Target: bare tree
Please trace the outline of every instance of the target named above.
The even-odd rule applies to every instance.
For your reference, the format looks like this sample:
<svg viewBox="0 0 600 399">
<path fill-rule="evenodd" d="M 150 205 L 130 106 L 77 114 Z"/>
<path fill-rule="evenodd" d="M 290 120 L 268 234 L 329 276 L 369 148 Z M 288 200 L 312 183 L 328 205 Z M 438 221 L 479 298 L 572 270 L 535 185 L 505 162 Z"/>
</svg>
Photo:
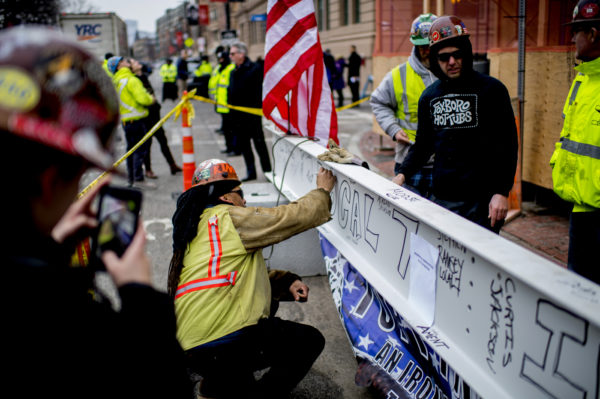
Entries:
<svg viewBox="0 0 600 399">
<path fill-rule="evenodd" d="M 0 29 L 2 29 L 17 25 L 24 24 L 52 25 L 57 26 L 59 10 L 56 0 L 0 0 Z"/>
<path fill-rule="evenodd" d="M 58 0 L 60 12 L 75 13 L 84 13 L 97 12 L 98 10 L 95 6 L 91 4 L 86 0 Z"/>
</svg>

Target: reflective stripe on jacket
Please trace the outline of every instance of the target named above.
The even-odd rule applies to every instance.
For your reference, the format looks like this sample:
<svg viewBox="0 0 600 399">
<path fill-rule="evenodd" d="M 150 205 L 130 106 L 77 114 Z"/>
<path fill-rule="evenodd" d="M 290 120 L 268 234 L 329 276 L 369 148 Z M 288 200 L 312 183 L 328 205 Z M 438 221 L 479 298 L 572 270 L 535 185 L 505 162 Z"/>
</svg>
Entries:
<svg viewBox="0 0 600 399">
<path fill-rule="evenodd" d="M 177 74 L 177 70 L 175 65 L 173 64 L 169 65 L 167 64 L 163 64 L 160 69 L 160 75 L 164 83 L 174 83 L 176 80 Z"/>
<path fill-rule="evenodd" d="M 579 73 L 572 84 L 563 109 L 564 124 L 560 136 L 560 141 L 555 144 L 555 150 L 551 158 L 552 174 L 554 190 L 562 199 L 574 203 L 573 212 L 594 211 L 600 209 L 600 57 L 592 61 L 582 63 L 575 68 Z"/>
<path fill-rule="evenodd" d="M 418 103 L 421 93 L 425 90 L 426 86 L 422 79 L 407 62 L 402 64 L 397 68 L 392 71 L 394 90 L 398 106 L 396 112 L 396 116 L 402 128 L 408 136 L 410 140 L 414 142 L 416 135 L 418 115 Z"/>
<path fill-rule="evenodd" d="M 219 78 L 220 70 L 221 67 L 219 63 L 213 70 L 212 75 L 211 73 L 211 78 L 209 79 L 208 88 L 209 97 L 214 100 L 216 100 L 216 95 L 217 83 Z"/>
<path fill-rule="evenodd" d="M 271 288 L 263 254 L 262 248 L 282 241 L 296 234 L 322 224 L 331 219 L 330 211 L 331 203 L 330 194 L 322 189 L 315 189 L 296 201 L 272 208 L 219 205 L 205 209 L 200 218 L 197 235 L 189 244 L 183 260 L 183 267 L 175 297 L 175 307 L 177 323 L 177 338 L 185 351 L 224 336 L 247 326 L 256 324 L 258 320 L 270 316 Z"/>
<path fill-rule="evenodd" d="M 235 68 L 235 64 L 231 63 L 221 72 L 220 72 L 216 90 L 217 112 L 220 113 L 230 113 L 230 108 L 226 107 L 219 104 L 228 104 L 228 88 L 230 83 L 231 71 Z"/>
<path fill-rule="evenodd" d="M 145 89 L 141 80 L 134 75 L 129 68 L 121 68 L 114 74 L 113 79 L 119 98 L 121 119 L 123 122 L 141 119 L 148 115 L 148 111 L 147 106 L 151 105 L 154 100 L 151 94 Z"/>
<path fill-rule="evenodd" d="M 199 76 L 198 77 L 206 75 L 211 75 L 212 73 L 212 68 L 211 64 L 207 62 L 203 62 L 196 70 L 195 72 L 195 76 Z"/>
</svg>

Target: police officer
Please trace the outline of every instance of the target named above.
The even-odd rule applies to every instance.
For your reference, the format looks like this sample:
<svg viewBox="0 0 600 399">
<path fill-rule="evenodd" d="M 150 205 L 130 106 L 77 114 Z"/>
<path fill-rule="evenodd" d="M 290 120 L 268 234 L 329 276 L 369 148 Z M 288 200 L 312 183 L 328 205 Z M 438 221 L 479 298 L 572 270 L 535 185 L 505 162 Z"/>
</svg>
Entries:
<svg viewBox="0 0 600 399">
<path fill-rule="evenodd" d="M 373 93 L 370 101 L 373 112 L 377 121 L 382 128 L 396 143 L 394 172 L 397 173 L 410 147 L 415 141 L 417 126 L 417 116 L 418 102 L 422 92 L 437 79 L 429 70 L 429 41 L 428 37 L 431 24 L 437 17 L 430 12 L 417 17 L 411 25 L 410 40 L 414 46 L 408 61 L 396 67 L 385 76 L 381 83 Z M 432 175 L 432 159 L 422 169 L 414 174 L 407 182 L 408 187 L 426 198 L 430 194 Z"/>
<path fill-rule="evenodd" d="M 561 198 L 574 204 L 570 218 L 568 264 L 570 269 L 600 284 L 600 270 L 596 252 L 600 244 L 600 0 L 580 0 L 574 10 L 571 25 L 575 47 L 575 57 L 582 61 L 575 69 L 578 73 L 571 87 L 563 109 L 564 124 L 551 161 L 554 190 Z"/>
<path fill-rule="evenodd" d="M 220 114 L 222 119 L 221 129 L 225 139 L 226 148 L 220 151 L 222 153 L 227 153 L 229 156 L 240 155 L 240 151 L 238 147 L 237 139 L 234 133 L 231 116 L 231 110 L 226 106 L 229 102 L 228 90 L 231 82 L 231 73 L 235 68 L 235 64 L 231 63 L 227 54 L 225 53 L 221 55 L 222 61 L 219 66 L 219 71 L 218 76 L 214 83 L 216 87 L 215 90 L 216 112 Z"/>
<path fill-rule="evenodd" d="M 166 58 L 166 63 L 161 66 L 160 71 L 160 75 L 162 79 L 163 84 L 162 95 L 162 102 L 164 103 L 165 99 L 177 100 L 177 87 L 176 83 L 177 73 L 177 69 L 170 58 Z"/>
<path fill-rule="evenodd" d="M 202 61 L 194 73 L 194 86 L 198 88 L 198 95 L 204 97 L 208 97 L 208 83 L 212 74 L 213 69 L 211 65 L 208 60 L 208 56 L 204 55 L 201 59 Z"/>
</svg>

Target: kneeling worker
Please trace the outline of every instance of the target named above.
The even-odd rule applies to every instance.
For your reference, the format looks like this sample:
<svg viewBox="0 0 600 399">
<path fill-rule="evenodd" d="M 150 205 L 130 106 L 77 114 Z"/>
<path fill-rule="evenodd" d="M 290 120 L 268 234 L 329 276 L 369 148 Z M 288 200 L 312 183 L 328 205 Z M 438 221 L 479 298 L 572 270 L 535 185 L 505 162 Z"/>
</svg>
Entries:
<svg viewBox="0 0 600 399">
<path fill-rule="evenodd" d="M 307 300 L 308 288 L 296 275 L 280 272 L 278 281 L 270 281 L 261 248 L 283 241 L 294 235 L 329 221 L 331 204 L 330 193 L 336 180 L 331 172 L 321 168 L 317 176 L 317 188 L 295 202 L 271 208 L 255 207 L 246 208 L 239 180 L 233 167 L 224 161 L 213 159 L 200 163 L 194 175 L 191 188 L 180 196 L 173 219 L 174 252 L 169 273 L 168 291 L 174 297 L 177 320 L 178 338 L 188 356 L 189 368 L 203 377 L 199 393 L 210 397 L 281 398 L 288 394 L 306 374 L 324 347 L 324 338 L 318 330 L 312 327 L 274 317 L 271 301 L 279 296 L 278 287 L 282 287 L 295 301 Z M 257 382 L 253 372 L 267 367 L 271 369 Z"/>
</svg>

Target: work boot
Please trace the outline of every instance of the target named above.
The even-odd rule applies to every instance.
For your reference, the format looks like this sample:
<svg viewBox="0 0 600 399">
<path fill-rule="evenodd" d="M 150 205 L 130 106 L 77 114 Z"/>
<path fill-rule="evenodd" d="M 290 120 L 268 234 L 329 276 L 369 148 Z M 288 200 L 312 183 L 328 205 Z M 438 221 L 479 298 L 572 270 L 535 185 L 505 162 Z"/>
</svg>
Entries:
<svg viewBox="0 0 600 399">
<path fill-rule="evenodd" d="M 148 178 L 153 179 L 157 179 L 158 177 L 152 170 L 148 170 L 145 172 L 145 176 Z"/>
<path fill-rule="evenodd" d="M 177 173 L 182 171 L 182 168 L 177 165 L 174 163 L 170 165 L 170 170 L 172 175 L 178 174 Z"/>
</svg>

